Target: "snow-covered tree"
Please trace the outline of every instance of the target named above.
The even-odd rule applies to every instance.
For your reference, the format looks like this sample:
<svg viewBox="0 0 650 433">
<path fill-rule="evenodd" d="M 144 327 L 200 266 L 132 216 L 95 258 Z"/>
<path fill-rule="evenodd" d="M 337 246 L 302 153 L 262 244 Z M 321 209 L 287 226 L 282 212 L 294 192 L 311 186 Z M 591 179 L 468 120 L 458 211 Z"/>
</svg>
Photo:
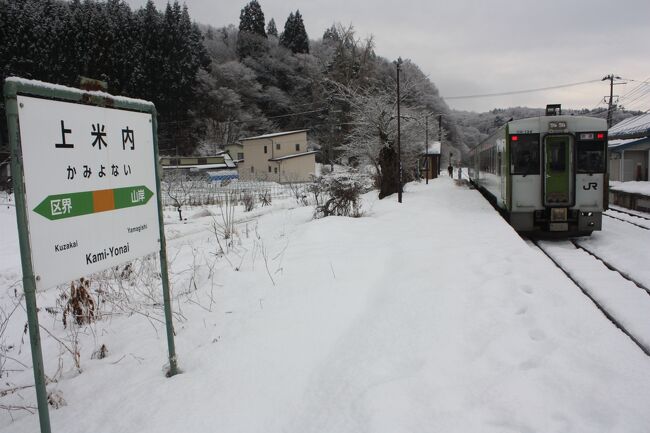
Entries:
<svg viewBox="0 0 650 433">
<path fill-rule="evenodd" d="M 348 162 L 354 164 L 369 164 L 373 166 L 376 177 L 376 183 L 380 190 L 379 197 L 382 198 L 396 192 L 398 188 L 397 139 L 397 101 L 395 88 L 371 87 L 363 89 L 359 88 L 355 89 L 338 85 L 337 90 L 339 97 L 344 99 L 350 106 L 351 110 L 350 114 L 352 127 L 341 149 Z M 423 148 L 424 138 L 423 115 L 417 108 L 404 103 L 414 84 L 406 80 L 402 83 L 401 112 L 401 154 L 403 182 L 410 180 L 417 164 L 417 160 Z"/>
</svg>

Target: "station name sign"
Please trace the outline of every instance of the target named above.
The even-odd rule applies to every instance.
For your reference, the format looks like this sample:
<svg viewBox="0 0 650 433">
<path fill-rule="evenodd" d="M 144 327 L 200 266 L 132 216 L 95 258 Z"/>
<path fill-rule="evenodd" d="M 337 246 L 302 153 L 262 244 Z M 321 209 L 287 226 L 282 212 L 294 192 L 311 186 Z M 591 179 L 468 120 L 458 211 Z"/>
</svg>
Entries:
<svg viewBox="0 0 650 433">
<path fill-rule="evenodd" d="M 25 185 L 25 198 L 33 267 L 37 288 L 45 288 L 81 277 L 160 250 L 152 118 L 152 114 L 148 113 L 80 104 L 22 95 L 18 95 L 17 100 Z"/>
</svg>

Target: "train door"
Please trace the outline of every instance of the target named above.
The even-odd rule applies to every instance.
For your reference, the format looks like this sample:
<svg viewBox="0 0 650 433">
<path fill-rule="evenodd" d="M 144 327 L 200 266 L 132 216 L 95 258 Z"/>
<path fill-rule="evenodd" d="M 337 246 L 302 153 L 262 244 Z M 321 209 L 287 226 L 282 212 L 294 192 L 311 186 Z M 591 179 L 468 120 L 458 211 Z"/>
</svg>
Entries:
<svg viewBox="0 0 650 433">
<path fill-rule="evenodd" d="M 569 207 L 573 205 L 573 181 L 574 177 L 573 168 L 573 138 L 569 135 L 547 135 L 544 141 L 544 202 L 545 206 L 556 207 Z"/>
</svg>

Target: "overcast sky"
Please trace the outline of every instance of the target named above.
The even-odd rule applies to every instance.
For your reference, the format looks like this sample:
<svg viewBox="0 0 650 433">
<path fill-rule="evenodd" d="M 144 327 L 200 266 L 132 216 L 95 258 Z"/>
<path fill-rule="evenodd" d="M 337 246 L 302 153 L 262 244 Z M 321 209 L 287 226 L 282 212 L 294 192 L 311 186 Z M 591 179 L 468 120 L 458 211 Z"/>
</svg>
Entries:
<svg viewBox="0 0 650 433">
<path fill-rule="evenodd" d="M 409 58 L 419 65 L 439 89 L 442 96 L 458 96 L 524 90 L 600 79 L 611 73 L 634 80 L 643 81 L 650 77 L 650 0 L 537 0 L 450 0 L 443 2 L 432 0 L 311 0 L 307 2 L 272 0 L 259 0 L 267 21 L 274 18 L 280 32 L 290 12 L 300 9 L 310 39 L 319 39 L 326 28 L 335 22 L 353 25 L 360 37 L 375 36 L 377 54 L 390 59 Z M 481 111 L 512 106 L 544 107 L 548 103 L 559 103 L 568 108 L 594 108 L 609 91 L 608 81 L 556 90 L 498 97 L 466 99 L 447 99 L 451 108 Z M 238 25 L 240 11 L 248 0 L 185 0 L 194 21 L 218 27 L 229 24 Z M 623 99 L 632 108 L 650 110 L 650 94 L 641 100 Z M 638 82 L 630 81 L 624 85 L 615 86 L 615 94 L 623 96 L 637 86 Z M 135 8 L 142 6 L 146 0 L 126 0 Z M 153 0 L 162 9 L 168 0 Z"/>
</svg>

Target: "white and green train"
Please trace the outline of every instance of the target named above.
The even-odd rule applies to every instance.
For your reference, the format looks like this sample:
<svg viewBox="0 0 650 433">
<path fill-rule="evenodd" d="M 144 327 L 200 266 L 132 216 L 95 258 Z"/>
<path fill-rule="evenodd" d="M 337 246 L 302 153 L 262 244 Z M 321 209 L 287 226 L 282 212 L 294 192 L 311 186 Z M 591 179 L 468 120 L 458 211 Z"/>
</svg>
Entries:
<svg viewBox="0 0 650 433">
<path fill-rule="evenodd" d="M 569 234 L 590 234 L 593 230 L 601 230 L 602 212 L 607 209 L 608 191 L 607 158 L 607 125 L 605 120 L 591 117 L 561 115 L 560 105 L 548 105 L 545 116 L 510 121 L 470 151 L 469 164 L 470 179 L 501 210 L 515 230 L 522 232 L 565 232 Z"/>
</svg>

